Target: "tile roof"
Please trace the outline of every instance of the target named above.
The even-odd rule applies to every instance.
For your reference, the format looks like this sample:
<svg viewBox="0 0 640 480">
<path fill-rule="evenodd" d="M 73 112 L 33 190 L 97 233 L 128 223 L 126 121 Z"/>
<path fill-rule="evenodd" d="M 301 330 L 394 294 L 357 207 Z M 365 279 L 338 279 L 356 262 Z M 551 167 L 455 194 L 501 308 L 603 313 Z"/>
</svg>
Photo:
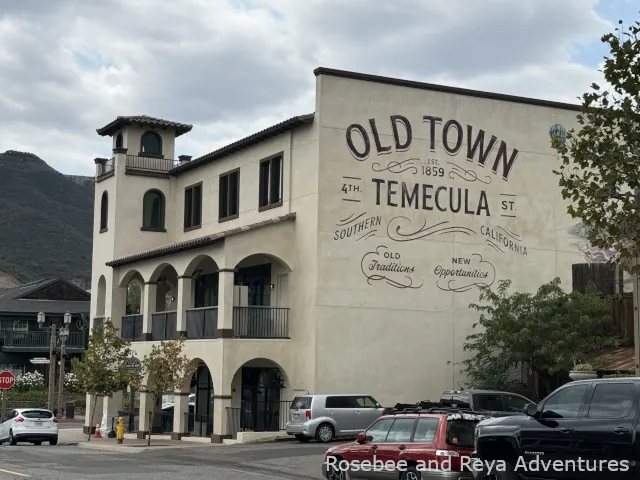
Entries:
<svg viewBox="0 0 640 480">
<path fill-rule="evenodd" d="M 224 157 L 274 136 L 299 127 L 313 123 L 315 114 L 309 114 L 296 116 L 239 140 L 212 152 L 173 168 L 169 173 L 173 175 L 177 175 L 192 169 Z"/>
<path fill-rule="evenodd" d="M 175 136 L 177 137 L 192 130 L 193 126 L 190 124 L 179 123 L 145 115 L 136 115 L 132 116 L 118 116 L 116 119 L 105 126 L 96 130 L 99 135 L 104 136 L 110 136 L 125 125 L 140 124 L 152 127 L 163 127 L 175 129 Z"/>
<path fill-rule="evenodd" d="M 621 347 L 617 348 L 606 349 L 594 355 L 591 361 L 598 365 L 598 371 L 605 372 L 635 372 L 635 353 L 633 347 Z"/>
<path fill-rule="evenodd" d="M 21 298 L 57 282 L 64 282 L 76 289 L 83 290 L 79 287 L 59 278 L 53 279 L 45 279 L 24 284 L 18 287 L 7 289 L 0 289 L 0 312 L 31 313 L 36 313 L 42 311 L 46 313 L 59 313 L 63 314 L 68 311 L 71 313 L 89 313 L 90 301 L 42 300 L 29 299 Z"/>
<path fill-rule="evenodd" d="M 264 226 L 285 221 L 296 219 L 296 213 L 292 212 L 284 215 L 248 225 L 185 241 L 172 244 L 150 250 L 111 261 L 106 263 L 107 266 L 113 267 L 117 267 L 145 260 L 161 257 L 210 245 L 222 240 L 226 237 L 258 228 Z"/>
</svg>

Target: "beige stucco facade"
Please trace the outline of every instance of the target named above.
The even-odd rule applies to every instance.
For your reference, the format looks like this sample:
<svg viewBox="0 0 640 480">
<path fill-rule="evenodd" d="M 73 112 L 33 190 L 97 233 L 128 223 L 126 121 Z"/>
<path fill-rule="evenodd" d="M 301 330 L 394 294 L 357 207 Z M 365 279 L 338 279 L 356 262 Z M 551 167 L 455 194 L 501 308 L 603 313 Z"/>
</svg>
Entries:
<svg viewBox="0 0 640 480">
<path fill-rule="evenodd" d="M 277 365 L 285 378 L 281 400 L 290 400 L 299 392 L 334 393 L 369 392 L 384 404 L 438 398 L 442 391 L 465 384 L 457 364 L 465 358 L 463 343 L 479 316 L 468 305 L 478 300 L 478 287 L 510 278 L 516 290 L 530 291 L 558 276 L 570 290 L 572 264 L 585 262 L 586 248 L 578 225 L 567 214 L 553 169 L 559 163 L 548 136 L 552 125 L 574 128 L 577 112 L 574 106 L 414 84 L 321 70 L 317 74 L 315 114 L 240 142 L 241 146 L 193 160 L 168 172 L 144 172 L 130 167 L 142 134 L 150 129 L 160 132 L 164 158 L 174 158 L 174 132 L 171 127 L 146 126 L 140 121 L 121 125 L 126 150 L 115 149 L 113 171 L 97 178 L 92 285 L 92 317 L 109 317 L 120 329 L 125 311 L 126 284 L 135 277 L 144 282 L 141 305 L 144 335 L 152 331 L 152 313 L 159 311 L 159 278 L 171 293 L 177 332 L 186 332 L 186 310 L 194 307 L 195 272 L 218 272 L 217 339 L 187 339 L 185 354 L 202 360 L 210 370 L 214 392 L 214 437 L 230 434 L 224 411 L 240 402 L 239 371 L 246 365 Z M 235 286 L 238 267 L 268 263 L 271 267 L 269 306 L 287 310 L 287 333 L 246 339 L 234 331 L 236 311 L 250 309 Z M 282 154 L 281 206 L 258 209 L 260 160 Z M 221 222 L 218 217 L 219 175 L 240 168 L 239 211 L 236 219 Z M 141 231 L 144 193 L 152 189 L 161 190 L 165 198 L 164 231 Z M 200 228 L 184 229 L 185 188 L 202 182 L 202 216 Z M 108 192 L 107 231 L 100 228 L 102 195 Z M 139 359 L 150 351 L 152 341 L 137 341 L 133 344 Z M 118 400 L 104 403 L 104 412 L 111 418 Z M 176 433 L 184 426 L 175 421 Z"/>
</svg>

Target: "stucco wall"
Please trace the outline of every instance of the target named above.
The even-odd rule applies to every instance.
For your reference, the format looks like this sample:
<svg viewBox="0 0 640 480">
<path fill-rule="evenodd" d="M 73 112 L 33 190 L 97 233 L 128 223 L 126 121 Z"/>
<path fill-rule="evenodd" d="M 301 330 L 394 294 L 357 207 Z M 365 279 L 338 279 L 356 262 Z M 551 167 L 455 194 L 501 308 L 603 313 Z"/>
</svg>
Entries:
<svg viewBox="0 0 640 480">
<path fill-rule="evenodd" d="M 499 279 L 512 279 L 513 289 L 531 291 L 559 275 L 566 290 L 571 288 L 571 264 L 586 262 L 569 230 L 577 222 L 568 216 L 553 169 L 559 163 L 550 145 L 549 128 L 557 123 L 568 129 L 574 126 L 577 112 L 326 76 L 319 76 L 317 85 L 319 98 L 320 158 L 319 274 L 317 298 L 317 391 L 330 392 L 368 391 L 382 402 L 436 400 L 444 389 L 459 387 L 465 381 L 457 364 L 465 358 L 463 343 L 479 316 L 467 306 L 478 299 L 478 284 L 496 286 Z M 494 134 L 495 144 L 482 167 L 479 147 L 471 154 L 478 132 L 484 131 L 484 150 Z M 443 126 L 451 125 L 444 146 Z M 395 139 L 391 117 L 395 114 L 397 134 Z M 407 123 L 412 131 L 409 142 Z"/>
</svg>

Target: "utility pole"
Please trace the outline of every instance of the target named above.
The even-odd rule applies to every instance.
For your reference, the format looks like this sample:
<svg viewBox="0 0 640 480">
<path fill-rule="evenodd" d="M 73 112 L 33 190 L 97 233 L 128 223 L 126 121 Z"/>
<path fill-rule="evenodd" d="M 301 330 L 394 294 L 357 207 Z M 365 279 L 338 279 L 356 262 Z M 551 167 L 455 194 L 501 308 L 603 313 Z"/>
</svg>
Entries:
<svg viewBox="0 0 640 480">
<path fill-rule="evenodd" d="M 49 383 L 48 396 L 48 401 L 47 405 L 49 410 L 53 412 L 54 404 L 55 373 L 56 367 L 56 360 L 55 356 L 56 352 L 56 345 L 57 341 L 56 336 L 56 324 L 53 322 L 51 322 L 50 353 Z"/>
</svg>

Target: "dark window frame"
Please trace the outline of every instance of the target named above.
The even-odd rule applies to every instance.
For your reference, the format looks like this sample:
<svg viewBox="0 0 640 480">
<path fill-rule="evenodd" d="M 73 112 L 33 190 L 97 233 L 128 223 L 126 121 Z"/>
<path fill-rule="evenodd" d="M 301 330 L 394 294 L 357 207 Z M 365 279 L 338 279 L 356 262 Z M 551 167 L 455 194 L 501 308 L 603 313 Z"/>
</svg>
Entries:
<svg viewBox="0 0 640 480">
<path fill-rule="evenodd" d="M 283 205 L 284 152 L 280 152 L 260 160 L 259 165 L 259 175 L 258 210 L 259 212 L 281 206 Z M 277 179 L 277 189 L 278 191 L 276 200 L 273 198 L 274 192 L 273 177 L 273 164 L 278 160 L 280 170 Z M 265 182 L 263 178 L 263 165 L 267 165 L 267 177 Z M 267 188 L 266 199 L 264 198 L 265 194 L 264 188 Z"/>
<path fill-rule="evenodd" d="M 100 214 L 100 218 L 99 233 L 103 233 L 108 231 L 108 214 L 109 206 L 108 193 L 105 189 L 101 195 Z"/>
<path fill-rule="evenodd" d="M 137 156 L 143 157 L 160 158 L 164 158 L 164 155 L 162 154 L 163 148 L 162 136 L 157 132 L 153 130 L 146 130 L 142 135 L 140 139 L 140 150 Z M 159 145 L 159 153 L 147 152 L 143 152 L 143 142 L 146 135 L 151 135 L 155 136 L 158 141 Z"/>
<path fill-rule="evenodd" d="M 203 204 L 202 199 L 203 198 L 202 191 L 202 181 L 188 186 L 184 190 L 184 215 L 183 220 L 184 232 L 195 230 L 201 228 L 202 224 L 202 208 Z M 194 193 L 199 186 L 200 195 L 198 199 L 199 205 L 199 214 L 198 218 L 194 218 L 195 209 L 193 207 L 195 198 Z M 187 220 L 187 199 L 190 194 L 192 201 L 191 214 L 188 223 Z"/>
<path fill-rule="evenodd" d="M 224 173 L 219 176 L 218 207 L 218 222 L 223 222 L 235 219 L 239 217 L 240 187 L 240 168 L 234 169 Z M 235 194 L 235 203 L 237 211 L 233 214 L 229 214 L 229 207 L 230 199 L 232 198 L 229 186 L 229 180 L 233 174 L 237 174 L 237 190 Z M 226 207 L 223 212 L 223 201 L 222 203 L 223 191 L 222 187 L 225 180 L 227 183 L 225 203 Z"/>
<path fill-rule="evenodd" d="M 120 132 L 116 135 L 115 144 L 115 148 L 123 148 L 123 136 L 121 132 Z"/>
<path fill-rule="evenodd" d="M 142 200 L 143 208 L 143 214 L 141 231 L 158 232 L 166 232 L 165 220 L 166 204 L 166 198 L 162 191 L 153 187 L 152 189 L 147 190 L 143 196 L 143 202 Z M 145 200 L 149 194 L 158 194 L 160 198 L 160 225 L 156 227 L 155 226 L 145 225 L 145 207 L 146 203 Z"/>
</svg>

